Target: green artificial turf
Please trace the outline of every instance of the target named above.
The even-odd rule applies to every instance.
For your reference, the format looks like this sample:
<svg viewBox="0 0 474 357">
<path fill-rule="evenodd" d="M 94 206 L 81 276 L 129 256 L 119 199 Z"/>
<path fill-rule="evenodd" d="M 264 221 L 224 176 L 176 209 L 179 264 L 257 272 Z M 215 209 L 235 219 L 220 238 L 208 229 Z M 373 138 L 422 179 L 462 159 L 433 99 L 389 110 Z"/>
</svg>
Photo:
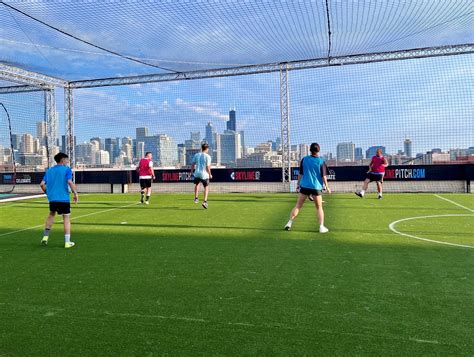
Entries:
<svg viewBox="0 0 474 357">
<path fill-rule="evenodd" d="M 44 199 L 0 204 L 0 356 L 32 356 L 205 355 L 274 356 L 354 355 L 395 356 L 450 355 L 473 356 L 474 249 L 431 243 L 398 235 L 389 230 L 389 223 L 407 217 L 441 215 L 463 215 L 404 221 L 396 225 L 396 230 L 422 238 L 464 245 L 474 245 L 474 198 L 468 195 L 440 195 L 467 207 L 462 208 L 430 194 L 387 194 L 380 202 L 372 194 L 361 200 L 354 195 L 335 194 L 325 197 L 326 224 L 330 230 L 329 234 L 319 235 L 312 203 L 307 202 L 290 233 L 282 230 L 296 199 L 295 194 L 211 194 L 208 211 L 194 204 L 191 196 L 182 194 L 154 194 L 150 206 L 133 205 L 139 198 L 135 195 L 83 195 L 79 204 L 73 207 L 73 239 L 78 245 L 69 251 L 63 248 L 62 226 L 58 223 L 52 231 L 48 248 L 40 246 L 42 228 L 11 232 L 42 224 L 48 210 Z"/>
</svg>

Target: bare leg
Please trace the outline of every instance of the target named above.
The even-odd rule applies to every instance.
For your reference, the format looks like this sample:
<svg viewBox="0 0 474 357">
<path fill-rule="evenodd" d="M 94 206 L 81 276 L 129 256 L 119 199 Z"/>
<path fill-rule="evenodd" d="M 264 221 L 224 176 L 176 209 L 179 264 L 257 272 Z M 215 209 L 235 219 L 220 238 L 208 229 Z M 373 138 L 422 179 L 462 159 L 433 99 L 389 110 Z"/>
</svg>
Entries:
<svg viewBox="0 0 474 357">
<path fill-rule="evenodd" d="M 368 179 L 366 179 L 363 184 L 363 186 L 362 190 L 365 192 L 368 188 L 368 187 L 370 180 Z"/>
<path fill-rule="evenodd" d="M 64 234 L 66 235 L 70 235 L 71 233 L 71 228 L 70 215 L 63 215 L 64 229 Z"/>
<path fill-rule="evenodd" d="M 149 201 L 151 194 L 151 187 L 147 188 L 146 189 L 146 201 Z"/>
<path fill-rule="evenodd" d="M 383 193 L 382 192 L 382 184 L 381 182 L 377 182 L 377 189 L 379 194 Z"/>
<path fill-rule="evenodd" d="M 206 186 L 204 189 L 204 201 L 207 201 L 209 192 L 209 186 Z"/>
<path fill-rule="evenodd" d="M 324 213 L 322 200 L 322 196 L 320 194 L 319 196 L 315 196 L 315 200 L 314 201 L 317 213 L 318 219 L 320 226 L 323 226 L 324 224 Z"/>
<path fill-rule="evenodd" d="M 46 230 L 50 230 L 52 227 L 53 226 L 56 212 L 50 212 L 46 220 L 45 224 L 45 228 Z"/>
<path fill-rule="evenodd" d="M 299 193 L 298 199 L 296 204 L 294 208 L 292 210 L 290 216 L 290 220 L 294 220 L 298 215 L 301 208 L 303 207 L 304 203 L 308 196 L 305 195 L 301 193 Z"/>
<path fill-rule="evenodd" d="M 195 198 L 198 198 L 199 194 L 199 185 L 195 185 L 194 192 Z"/>
</svg>

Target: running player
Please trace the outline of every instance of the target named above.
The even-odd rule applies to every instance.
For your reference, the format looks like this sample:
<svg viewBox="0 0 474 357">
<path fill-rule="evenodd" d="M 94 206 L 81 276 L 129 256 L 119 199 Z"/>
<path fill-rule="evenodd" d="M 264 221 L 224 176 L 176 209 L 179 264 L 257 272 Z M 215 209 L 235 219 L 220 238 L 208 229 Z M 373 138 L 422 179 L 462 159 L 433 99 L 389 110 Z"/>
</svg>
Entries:
<svg viewBox="0 0 474 357">
<path fill-rule="evenodd" d="M 70 196 L 68 186 L 69 186 L 74 196 L 74 202 L 78 203 L 78 195 L 76 187 L 72 180 L 72 171 L 68 166 L 68 156 L 63 153 L 59 153 L 53 157 L 57 165 L 47 170 L 41 183 L 40 186 L 44 193 L 46 193 L 49 203 L 49 214 L 46 220 L 44 232 L 41 242 L 45 247 L 48 243 L 50 230 L 52 229 L 56 213 L 63 216 L 65 240 L 65 248 L 71 248 L 76 244 L 70 240 L 71 231 L 70 212 Z"/>
<path fill-rule="evenodd" d="M 155 176 L 153 168 L 152 156 L 152 152 L 147 152 L 144 158 L 141 159 L 137 168 L 139 175 L 139 180 L 141 191 L 141 198 L 140 202 L 149 205 L 150 198 L 152 189 L 151 188 L 152 184 L 152 180 L 155 180 Z M 146 194 L 146 199 L 144 198 Z"/>
<path fill-rule="evenodd" d="M 208 154 L 209 150 L 209 146 L 207 143 L 203 143 L 201 147 L 202 151 L 201 153 L 196 153 L 193 158 L 191 172 L 194 176 L 194 186 L 195 184 L 194 192 L 195 196 L 194 203 L 199 203 L 199 184 L 203 183 L 202 184 L 204 188 L 204 200 L 201 206 L 205 209 L 208 209 L 208 203 L 209 183 L 212 178 L 211 171 L 211 156 Z"/>
<path fill-rule="evenodd" d="M 303 206 L 306 199 L 311 195 L 313 195 L 319 223 L 319 233 L 325 233 L 329 231 L 324 225 L 324 213 L 322 203 L 322 191 L 324 186 L 327 192 L 331 193 L 327 180 L 327 167 L 323 159 L 319 157 L 320 147 L 318 143 L 312 143 L 310 147 L 310 154 L 302 159 L 300 165 L 300 171 L 298 177 L 298 183 L 299 193 L 297 202 L 290 215 L 290 219 L 284 228 L 289 231 L 291 230 L 294 219 L 298 216 L 300 210 Z"/>
<path fill-rule="evenodd" d="M 377 186 L 378 195 L 378 199 L 382 199 L 382 187 L 383 179 L 385 172 L 385 168 L 389 165 L 386 159 L 383 155 L 382 149 L 376 149 L 376 155 L 372 157 L 368 172 L 361 191 L 355 192 L 355 194 L 361 198 L 363 198 L 370 182 L 375 181 Z"/>
</svg>

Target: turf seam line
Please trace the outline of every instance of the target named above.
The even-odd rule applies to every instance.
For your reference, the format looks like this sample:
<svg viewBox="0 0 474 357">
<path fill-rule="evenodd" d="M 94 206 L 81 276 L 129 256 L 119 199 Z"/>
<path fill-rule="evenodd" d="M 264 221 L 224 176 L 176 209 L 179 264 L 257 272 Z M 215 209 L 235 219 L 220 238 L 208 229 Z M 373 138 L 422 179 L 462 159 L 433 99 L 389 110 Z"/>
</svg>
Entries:
<svg viewBox="0 0 474 357">
<path fill-rule="evenodd" d="M 108 212 L 136 205 L 140 204 L 138 203 L 133 203 L 131 204 L 117 207 L 97 212 L 93 212 L 88 214 L 83 215 L 74 217 L 71 217 L 71 221 L 76 220 L 80 218 L 83 218 L 91 216 Z M 7 233 L 0 234 L 0 237 L 22 232 L 25 231 L 36 229 L 44 226 L 44 224 L 34 226 L 10 232 L 5 232 Z"/>
<path fill-rule="evenodd" d="M 453 204 L 457 206 L 467 210 L 474 213 L 474 209 L 471 209 L 456 202 L 441 196 L 437 194 L 433 195 L 440 199 L 444 200 Z"/>
</svg>

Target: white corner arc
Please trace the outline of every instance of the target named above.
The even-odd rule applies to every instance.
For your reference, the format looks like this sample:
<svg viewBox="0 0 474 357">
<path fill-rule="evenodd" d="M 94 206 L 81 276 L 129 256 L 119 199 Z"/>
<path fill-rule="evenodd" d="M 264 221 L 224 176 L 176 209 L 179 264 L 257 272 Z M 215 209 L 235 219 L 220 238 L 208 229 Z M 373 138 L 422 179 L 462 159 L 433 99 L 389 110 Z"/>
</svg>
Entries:
<svg viewBox="0 0 474 357">
<path fill-rule="evenodd" d="M 395 227 L 398 223 L 406 221 L 421 219 L 431 218 L 446 217 L 473 217 L 474 219 L 474 214 L 445 214 L 441 215 L 436 215 L 424 216 L 410 217 L 397 220 L 389 224 L 389 229 L 396 234 L 411 238 L 423 241 L 439 244 L 454 246 L 458 247 L 474 249 L 474 245 L 467 245 L 447 242 L 434 240 L 426 238 L 416 236 L 411 234 L 405 233 L 398 231 Z"/>
</svg>

